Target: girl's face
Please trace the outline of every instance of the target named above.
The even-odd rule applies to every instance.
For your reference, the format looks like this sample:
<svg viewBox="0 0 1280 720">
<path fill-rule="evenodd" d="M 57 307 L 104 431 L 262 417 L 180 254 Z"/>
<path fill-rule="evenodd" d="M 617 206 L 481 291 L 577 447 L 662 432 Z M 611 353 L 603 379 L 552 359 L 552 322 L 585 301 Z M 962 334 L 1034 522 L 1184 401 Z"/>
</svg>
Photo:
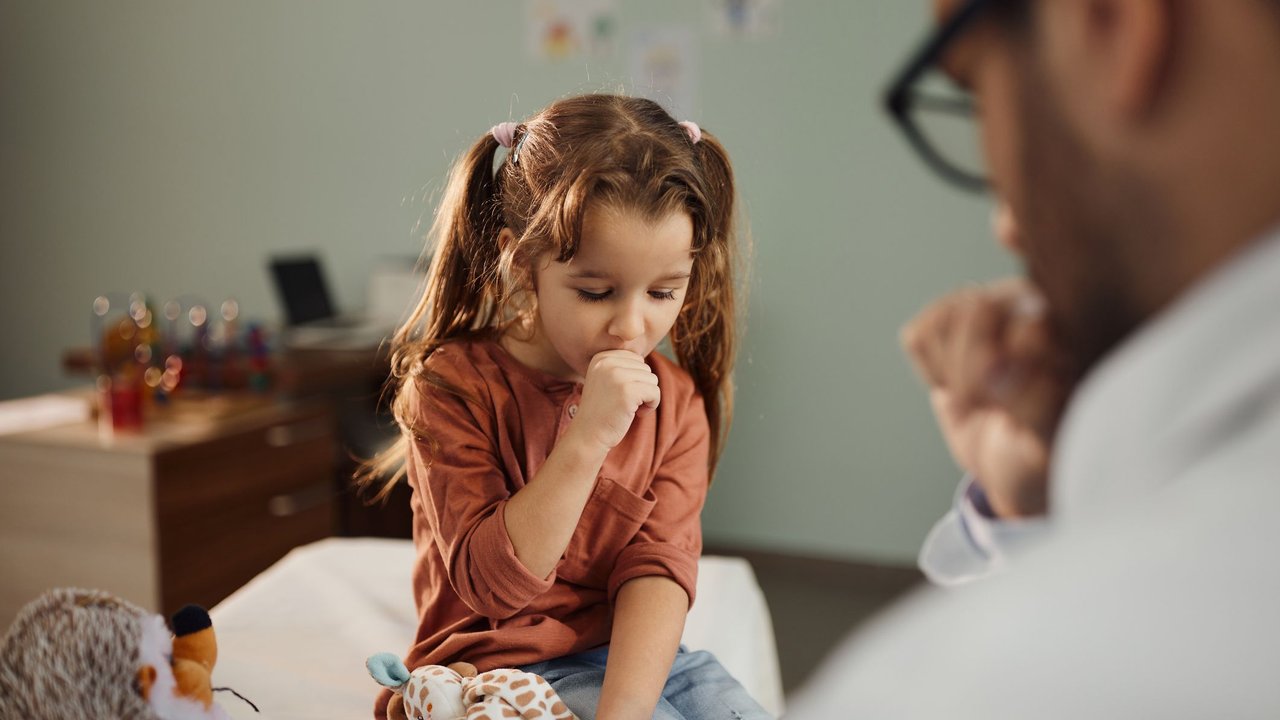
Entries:
<svg viewBox="0 0 1280 720">
<path fill-rule="evenodd" d="M 607 350 L 627 350 L 646 357 L 671 330 L 684 301 L 693 265 L 692 247 L 693 226 L 690 216 L 680 210 L 650 222 L 632 210 L 618 210 L 608 206 L 593 206 L 584 215 L 581 239 L 575 257 L 564 263 L 545 258 L 534 273 L 538 310 L 534 343 L 541 346 L 547 367 L 542 368 L 567 379 L 582 381 L 593 356 Z"/>
</svg>

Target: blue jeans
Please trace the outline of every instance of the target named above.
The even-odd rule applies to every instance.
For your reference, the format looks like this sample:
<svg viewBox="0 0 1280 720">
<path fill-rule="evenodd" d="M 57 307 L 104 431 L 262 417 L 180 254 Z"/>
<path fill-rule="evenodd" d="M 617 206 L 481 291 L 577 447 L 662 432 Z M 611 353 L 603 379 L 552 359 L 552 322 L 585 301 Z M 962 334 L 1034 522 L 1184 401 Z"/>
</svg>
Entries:
<svg viewBox="0 0 1280 720">
<path fill-rule="evenodd" d="M 676 656 L 653 717 L 658 720 L 774 720 L 725 669 L 711 653 L 704 651 L 690 652 L 682 645 Z M 603 682 L 609 649 L 607 645 L 592 650 L 526 666 L 519 669 L 542 676 L 555 690 L 568 707 L 582 720 L 594 720 Z"/>
</svg>

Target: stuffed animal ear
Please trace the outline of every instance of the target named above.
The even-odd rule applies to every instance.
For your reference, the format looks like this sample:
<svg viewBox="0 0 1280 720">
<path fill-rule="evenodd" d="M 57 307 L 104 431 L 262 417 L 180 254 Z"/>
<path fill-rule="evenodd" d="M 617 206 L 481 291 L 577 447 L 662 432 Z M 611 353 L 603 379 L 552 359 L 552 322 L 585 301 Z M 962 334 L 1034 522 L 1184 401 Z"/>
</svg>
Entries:
<svg viewBox="0 0 1280 720">
<path fill-rule="evenodd" d="M 366 662 L 366 666 L 373 679 L 381 685 L 396 691 L 401 691 L 409 680 L 411 676 L 408 670 L 400 659 L 392 653 L 383 652 L 370 656 Z"/>
<path fill-rule="evenodd" d="M 141 667 L 138 671 L 136 679 L 137 686 L 143 700 L 149 700 L 150 696 L 150 692 L 156 680 L 158 674 L 155 667 L 148 664 Z"/>
<path fill-rule="evenodd" d="M 211 619 L 207 611 L 199 605 L 188 604 L 172 615 L 170 621 L 174 634 L 180 637 L 198 632 L 212 626 Z"/>
</svg>

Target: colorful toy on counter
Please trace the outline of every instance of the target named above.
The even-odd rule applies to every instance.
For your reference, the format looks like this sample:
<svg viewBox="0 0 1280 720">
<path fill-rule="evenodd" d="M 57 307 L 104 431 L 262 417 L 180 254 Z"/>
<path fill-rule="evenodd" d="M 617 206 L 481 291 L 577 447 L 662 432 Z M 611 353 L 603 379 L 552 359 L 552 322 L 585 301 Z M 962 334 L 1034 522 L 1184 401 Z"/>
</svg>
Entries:
<svg viewBox="0 0 1280 720">
<path fill-rule="evenodd" d="M 270 371 L 270 351 L 265 338 L 265 334 L 261 325 L 254 323 L 249 326 L 247 341 L 249 356 L 249 372 L 248 379 L 250 388 L 256 392 L 265 393 L 270 387 L 271 378 Z"/>
<path fill-rule="evenodd" d="M 165 406 L 174 395 L 185 389 L 213 392 L 249 390 L 263 394 L 271 389 L 270 348 L 261 325 L 252 323 L 242 332 L 239 305 L 234 299 L 226 299 L 214 314 L 200 298 L 188 295 L 164 302 L 159 316 L 143 294 L 135 293 L 126 297 L 116 293 L 95 298 L 90 322 L 102 415 L 113 430 L 135 430 L 141 426 L 145 406 Z"/>
</svg>

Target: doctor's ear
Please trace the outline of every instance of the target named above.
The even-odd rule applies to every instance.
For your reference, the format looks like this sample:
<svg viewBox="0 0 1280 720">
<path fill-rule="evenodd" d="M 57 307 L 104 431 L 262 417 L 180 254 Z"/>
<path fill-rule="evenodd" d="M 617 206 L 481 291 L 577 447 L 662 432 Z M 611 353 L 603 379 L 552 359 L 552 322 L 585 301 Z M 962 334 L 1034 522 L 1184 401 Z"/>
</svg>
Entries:
<svg viewBox="0 0 1280 720">
<path fill-rule="evenodd" d="M 1167 0 L 1084 0 L 1077 4 L 1068 4 L 1077 15 L 1075 22 L 1067 23 L 1080 29 L 1079 39 L 1094 71 L 1088 81 L 1097 82 L 1102 91 L 1101 100 L 1123 118 L 1140 118 L 1155 106 L 1165 85 L 1167 70 L 1172 58 L 1176 7 Z"/>
</svg>

